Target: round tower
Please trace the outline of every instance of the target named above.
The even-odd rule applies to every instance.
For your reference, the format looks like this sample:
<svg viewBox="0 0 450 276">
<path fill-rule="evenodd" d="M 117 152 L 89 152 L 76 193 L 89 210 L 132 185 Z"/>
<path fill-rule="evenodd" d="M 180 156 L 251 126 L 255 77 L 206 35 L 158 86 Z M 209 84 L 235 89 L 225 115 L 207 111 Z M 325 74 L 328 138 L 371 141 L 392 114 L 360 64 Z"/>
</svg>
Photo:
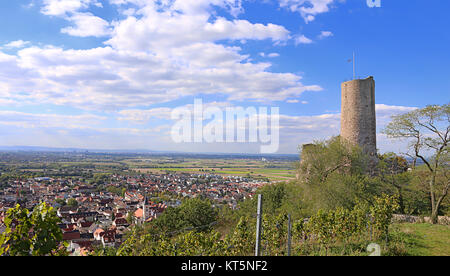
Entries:
<svg viewBox="0 0 450 276">
<path fill-rule="evenodd" d="M 365 79 L 358 79 L 342 83 L 341 87 L 342 91 L 341 130 L 341 137 L 352 144 L 360 146 L 364 152 L 372 156 L 376 156 L 377 151 L 376 142 L 376 123 L 375 100 L 375 82 L 372 76 Z"/>
</svg>

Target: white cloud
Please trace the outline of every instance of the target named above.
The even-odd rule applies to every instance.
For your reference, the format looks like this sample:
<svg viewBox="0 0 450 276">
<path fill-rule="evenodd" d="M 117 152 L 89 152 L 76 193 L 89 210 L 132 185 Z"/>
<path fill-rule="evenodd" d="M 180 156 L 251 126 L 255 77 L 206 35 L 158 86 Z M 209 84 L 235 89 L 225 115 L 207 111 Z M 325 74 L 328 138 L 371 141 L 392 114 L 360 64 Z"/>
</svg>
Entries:
<svg viewBox="0 0 450 276">
<path fill-rule="evenodd" d="M 262 52 L 258 54 L 262 57 L 273 58 L 279 57 L 281 55 L 278 53 L 271 53 L 267 54 L 263 52 Z"/>
<path fill-rule="evenodd" d="M 149 120 L 154 119 L 164 119 L 166 120 L 171 118 L 171 114 L 172 110 L 171 108 L 153 108 L 155 109 L 141 110 L 136 109 L 130 110 L 123 110 L 119 112 L 120 118 L 119 116 L 118 120 L 129 121 L 136 123 L 147 123 Z"/>
<path fill-rule="evenodd" d="M 406 113 L 417 109 L 416 107 L 412 107 L 398 106 L 381 104 L 377 104 L 376 106 L 377 126 L 379 130 L 383 129 L 391 120 L 391 116 Z"/>
<path fill-rule="evenodd" d="M 301 101 L 296 99 L 293 99 L 285 101 L 288 103 L 296 103 L 307 104 L 310 102 L 306 101 Z"/>
<path fill-rule="evenodd" d="M 99 37 L 108 36 L 111 31 L 109 27 L 110 24 L 105 20 L 90 13 L 76 13 L 69 17 L 68 21 L 75 25 L 74 26 L 68 27 L 61 29 L 61 32 L 68 34 L 72 36 L 86 37 L 91 36 Z"/>
<path fill-rule="evenodd" d="M 296 37 L 295 38 L 295 45 L 304 44 L 309 44 L 313 43 L 313 41 L 305 36 L 304 35 L 300 35 Z"/>
<path fill-rule="evenodd" d="M 69 13 L 73 13 L 82 9 L 85 9 L 92 5 L 99 7 L 102 7 L 102 4 L 97 0 L 43 0 L 43 7 L 41 8 L 41 12 L 46 15 L 57 16 L 63 16 Z"/>
<path fill-rule="evenodd" d="M 418 109 L 415 107 L 395 106 L 391 105 L 381 104 L 376 104 L 376 109 L 378 113 L 389 114 L 393 112 L 395 113 L 398 112 L 408 112 Z"/>
<path fill-rule="evenodd" d="M 79 12 L 88 9 L 90 6 L 103 7 L 102 3 L 97 0 L 44 0 L 41 12 L 46 15 L 60 17 L 71 23 L 73 25 L 61 29 L 61 32 L 72 36 L 87 37 L 91 36 L 98 37 L 108 36 L 110 33 L 110 28 L 109 30 L 110 23 L 103 19 L 88 12 Z"/>
<path fill-rule="evenodd" d="M 6 48 L 23 48 L 30 44 L 30 42 L 29 41 L 17 40 L 15 41 L 13 41 L 8 43 L 3 46 Z"/>
<path fill-rule="evenodd" d="M 83 115 L 70 115 L 48 114 L 35 114 L 22 112 L 10 111 L 0 111 L 0 124 L 4 125 L 8 125 L 17 126 L 25 128 L 45 128 L 49 127 L 66 128 L 82 128 L 86 127 L 90 125 L 97 125 L 102 121 L 107 119 L 106 117 L 89 114 Z"/>
<path fill-rule="evenodd" d="M 172 120 L 172 113 L 174 109 L 166 107 L 161 108 L 143 109 L 135 109 L 123 110 L 117 113 L 119 114 L 118 120 L 124 121 L 128 121 L 139 124 L 148 123 L 150 120 L 155 119 Z M 210 107 L 220 108 L 224 110 L 227 107 L 232 107 L 233 105 L 228 102 L 221 102 L 213 101 L 215 102 L 204 103 L 202 102 L 203 109 L 206 109 Z M 189 110 L 194 111 L 194 104 L 189 104 L 176 108 L 181 108 Z"/>
<path fill-rule="evenodd" d="M 22 112 L 0 111 L 0 137 L 3 145 L 33 145 L 46 146 L 114 149 L 155 149 L 176 150 L 192 152 L 222 151 L 227 152 L 258 152 L 260 144 L 239 143 L 225 144 L 209 143 L 195 144 L 188 143 L 180 144 L 174 144 L 170 137 L 169 131 L 172 126 L 171 123 L 152 127 L 147 125 L 143 128 L 110 128 L 102 126 L 107 117 L 87 114 L 83 115 L 35 114 Z M 280 114 L 280 153 L 288 153 L 295 154 L 299 145 L 325 139 L 340 134 L 340 113 L 309 116 L 296 116 Z M 159 118 L 169 119 L 172 108 L 156 108 L 148 110 L 129 110 L 120 112 L 121 120 L 127 120 L 139 123 L 144 123 L 144 119 Z M 415 110 L 411 107 L 377 105 L 377 116 L 378 132 L 389 120 L 389 116 Z M 378 134 L 378 148 L 383 152 L 391 151 L 402 152 L 406 150 L 404 141 L 397 142 L 390 140 L 382 134 Z M 205 108 L 210 105 L 224 108 L 229 104 L 225 102 L 206 103 Z"/>
<path fill-rule="evenodd" d="M 48 103 L 73 106 L 84 109 L 118 110 L 167 102 L 193 95 L 220 95 L 231 101 L 279 101 L 297 97 L 305 91 L 320 91 L 321 87 L 317 85 L 303 85 L 301 76 L 290 73 L 270 73 L 271 62 L 253 63 L 248 55 L 243 54 L 240 47 L 221 44 L 223 40 L 239 41 L 244 40 L 269 40 L 275 43 L 290 40 L 290 33 L 281 25 L 252 23 L 246 20 L 228 19 L 214 15 L 214 9 L 218 6 L 233 14 L 242 11 L 240 1 L 222 0 L 145 1 L 135 0 L 111 1 L 115 5 L 135 4 L 135 16 L 128 16 L 111 24 L 102 19 L 82 10 L 92 5 L 98 5 L 97 1 L 82 0 L 64 2 L 47 0 L 42 11 L 47 14 L 58 15 L 74 24 L 61 32 L 77 36 L 108 36 L 107 46 L 84 50 L 64 49 L 52 46 L 23 48 L 14 56 L 3 55 L 5 60 L 0 59 L 0 98 L 31 103 Z M 266 57 L 276 57 L 278 53 L 269 53 Z"/>
<path fill-rule="evenodd" d="M 54 47 L 33 47 L 20 50 L 17 56 L 0 54 L 0 73 L 0 86 L 5 88 L 0 93 L 0 97 L 12 97 L 20 100 L 41 103 L 65 104 L 80 108 L 105 110 L 118 109 L 140 105 L 150 105 L 175 100 L 182 97 L 203 94 L 226 95 L 229 100 L 278 101 L 299 96 L 305 91 L 321 91 L 318 85 L 302 85 L 300 76 L 289 73 L 272 73 L 265 70 L 270 67 L 270 63 L 251 63 L 243 61 L 246 57 L 238 54 L 239 48 L 227 47 L 213 43 L 205 44 L 200 43 L 183 47 L 169 57 L 156 55 L 150 53 L 119 50 L 108 47 L 85 50 L 65 50 Z M 28 91 L 24 94 L 17 94 L 16 91 Z"/>
<path fill-rule="evenodd" d="M 322 39 L 333 36 L 333 33 L 330 31 L 322 31 L 320 35 L 319 34 L 319 39 Z"/>
<path fill-rule="evenodd" d="M 69 148 L 74 147 L 82 148 L 105 149 L 147 149 L 151 147 L 155 149 L 160 149 L 164 146 L 170 146 L 170 142 L 169 138 L 165 136 L 161 136 L 161 132 L 169 127 L 164 125 L 153 128 L 147 128 L 143 129 L 135 128 L 112 128 L 104 127 L 102 123 L 107 119 L 106 117 L 86 114 L 84 115 L 37 114 L 7 111 L 0 111 L 0 140 L 2 146 L 19 146 L 23 145 L 36 146 Z"/>
<path fill-rule="evenodd" d="M 209 22 L 209 15 L 197 15 L 175 14 L 167 12 L 159 12 L 155 10 L 146 11 L 146 15 L 140 19 L 130 16 L 126 19 L 115 24 L 112 37 L 107 43 L 115 48 L 140 51 L 166 52 L 173 49 L 177 49 L 194 43 L 208 43 L 223 40 L 261 40 L 270 39 L 273 41 L 281 41 L 289 39 L 289 31 L 282 26 L 271 24 L 253 24 L 245 20 L 235 20 L 231 21 L 224 18 L 219 18 L 213 22 Z"/>
<path fill-rule="evenodd" d="M 287 8 L 293 12 L 299 12 L 304 19 L 306 23 L 308 23 L 315 20 L 315 16 L 319 14 L 328 12 L 330 10 L 330 6 L 337 1 L 335 0 L 278 0 L 281 7 Z"/>
</svg>

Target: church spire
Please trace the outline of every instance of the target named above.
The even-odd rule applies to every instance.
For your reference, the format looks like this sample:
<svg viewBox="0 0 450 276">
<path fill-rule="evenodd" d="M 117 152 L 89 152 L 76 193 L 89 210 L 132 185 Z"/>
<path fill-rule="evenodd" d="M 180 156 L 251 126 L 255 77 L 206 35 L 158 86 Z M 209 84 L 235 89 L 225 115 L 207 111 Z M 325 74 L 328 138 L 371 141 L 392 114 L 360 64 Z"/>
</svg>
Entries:
<svg viewBox="0 0 450 276">
<path fill-rule="evenodd" d="M 143 215 L 142 220 L 143 218 L 143 224 L 147 219 L 147 215 L 148 217 L 147 210 L 149 203 L 148 198 L 149 197 L 145 196 L 142 208 L 143 208 Z"/>
</svg>

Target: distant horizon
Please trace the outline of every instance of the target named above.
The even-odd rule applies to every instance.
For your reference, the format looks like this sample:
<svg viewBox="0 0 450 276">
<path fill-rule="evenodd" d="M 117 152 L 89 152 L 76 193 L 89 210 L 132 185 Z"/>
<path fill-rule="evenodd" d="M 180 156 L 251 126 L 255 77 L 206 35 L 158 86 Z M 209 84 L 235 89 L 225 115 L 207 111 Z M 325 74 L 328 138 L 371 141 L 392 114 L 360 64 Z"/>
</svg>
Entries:
<svg viewBox="0 0 450 276">
<path fill-rule="evenodd" d="M 296 154 L 282 153 L 267 154 L 255 153 L 236 153 L 214 152 L 194 152 L 172 151 L 161 151 L 146 149 L 100 149 L 78 148 L 57 148 L 51 147 L 29 146 L 0 146 L 0 153 L 5 152 L 10 152 L 41 153 L 39 152 L 46 153 L 94 153 L 117 154 L 138 154 L 161 155 L 192 155 L 231 156 L 245 156 L 262 158 L 267 157 L 287 157 L 294 158 L 301 160 L 300 156 L 300 152 Z M 408 160 L 412 160 L 413 158 L 400 153 L 400 156 L 402 156 Z M 420 163 L 422 162 L 419 158 L 416 162 Z M 430 156 L 425 155 L 426 159 Z"/>
<path fill-rule="evenodd" d="M 276 153 L 272 154 L 250 153 L 240 153 L 212 152 L 194 152 L 172 151 L 160 151 L 148 149 L 106 149 L 84 148 L 75 148 L 69 147 L 65 148 L 55 147 L 28 146 L 0 146 L 0 152 L 18 151 L 21 152 L 76 152 L 85 153 L 83 152 L 95 153 L 133 153 L 138 154 L 142 153 L 155 154 L 178 154 L 201 155 L 221 155 L 260 156 L 262 157 L 267 156 L 299 156 L 299 154 L 284 154 Z"/>
</svg>

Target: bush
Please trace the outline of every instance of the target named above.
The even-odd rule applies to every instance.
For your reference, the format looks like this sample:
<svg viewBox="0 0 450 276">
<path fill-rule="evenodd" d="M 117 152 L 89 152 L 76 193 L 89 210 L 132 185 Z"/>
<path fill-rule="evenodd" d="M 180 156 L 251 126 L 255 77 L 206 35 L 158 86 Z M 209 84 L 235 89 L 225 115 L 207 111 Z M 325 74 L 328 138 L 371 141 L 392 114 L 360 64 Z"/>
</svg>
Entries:
<svg viewBox="0 0 450 276">
<path fill-rule="evenodd" d="M 379 240 L 387 237 L 389 226 L 391 222 L 393 212 L 398 208 L 397 198 L 394 196 L 382 195 L 384 196 L 374 198 L 372 206 L 362 203 L 358 204 L 351 210 L 340 208 L 333 210 L 320 210 L 308 220 L 299 220 L 294 223 L 294 236 L 301 243 L 307 246 L 317 244 L 325 248 L 325 255 L 330 247 L 339 244 L 347 244 L 350 242 L 358 242 L 370 240 Z M 369 240 L 369 232 L 372 233 Z"/>
<path fill-rule="evenodd" d="M 32 212 L 18 205 L 14 208 L 8 209 L 4 222 L 6 228 L 4 233 L 0 234 L 0 256 L 4 255 L 13 256 L 26 256 L 65 255 L 67 244 L 62 241 L 63 235 L 62 231 L 57 225 L 60 221 L 56 214 L 55 210 L 51 207 L 46 205 L 46 203 L 41 203 L 34 208 Z"/>
</svg>

